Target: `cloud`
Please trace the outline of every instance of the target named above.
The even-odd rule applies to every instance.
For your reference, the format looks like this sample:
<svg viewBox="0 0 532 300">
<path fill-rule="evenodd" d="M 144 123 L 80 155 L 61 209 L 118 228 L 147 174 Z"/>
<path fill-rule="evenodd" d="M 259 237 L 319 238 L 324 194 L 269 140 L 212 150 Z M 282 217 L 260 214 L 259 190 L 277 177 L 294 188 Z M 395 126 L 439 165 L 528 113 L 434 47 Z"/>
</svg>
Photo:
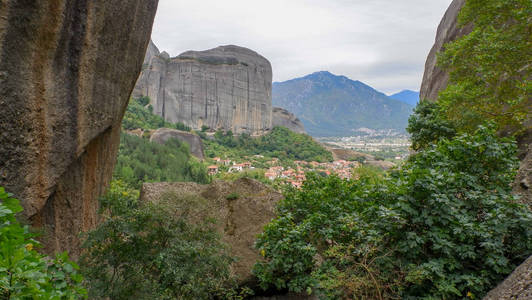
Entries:
<svg viewBox="0 0 532 300">
<path fill-rule="evenodd" d="M 188 50 L 205 50 L 221 45 L 233 44 L 253 49 L 270 60 L 273 67 L 275 81 L 283 81 L 321 70 L 326 70 L 362 81 L 384 92 L 390 93 L 403 89 L 419 89 L 426 57 L 434 41 L 437 26 L 451 0 L 303 0 L 212 0 L 190 1 L 160 0 L 152 37 L 157 46 L 174 56 Z"/>
</svg>

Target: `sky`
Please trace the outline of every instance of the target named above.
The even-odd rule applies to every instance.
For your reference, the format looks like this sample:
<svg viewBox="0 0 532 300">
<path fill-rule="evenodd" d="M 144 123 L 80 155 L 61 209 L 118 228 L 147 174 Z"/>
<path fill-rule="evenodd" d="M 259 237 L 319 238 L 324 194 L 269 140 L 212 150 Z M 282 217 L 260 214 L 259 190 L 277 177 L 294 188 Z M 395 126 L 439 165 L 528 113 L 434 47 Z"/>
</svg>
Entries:
<svg viewBox="0 0 532 300">
<path fill-rule="evenodd" d="M 274 81 L 283 81 L 303 76 L 318 71 L 327 71 L 361 81 L 383 92 L 390 94 L 404 89 L 419 90 L 426 58 L 434 42 L 437 27 L 445 11 L 453 0 L 160 0 L 151 38 L 159 49 L 175 56 L 188 50 L 206 50 L 222 45 L 236 45 L 250 48 L 267 58 L 272 64 Z"/>
</svg>

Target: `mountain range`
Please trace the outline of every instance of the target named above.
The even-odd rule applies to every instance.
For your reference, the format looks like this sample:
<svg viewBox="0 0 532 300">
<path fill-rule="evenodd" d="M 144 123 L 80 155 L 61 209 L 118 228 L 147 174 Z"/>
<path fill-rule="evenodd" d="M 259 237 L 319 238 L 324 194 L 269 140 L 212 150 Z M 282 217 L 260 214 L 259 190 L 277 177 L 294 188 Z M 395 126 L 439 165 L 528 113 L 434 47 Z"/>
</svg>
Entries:
<svg viewBox="0 0 532 300">
<path fill-rule="evenodd" d="M 412 106 L 416 106 L 418 103 L 420 99 L 420 93 L 415 91 L 409 90 L 404 90 L 400 92 L 389 96 L 390 98 L 395 99 L 408 104 Z"/>
<path fill-rule="evenodd" d="M 281 82 L 274 82 L 272 91 L 273 105 L 284 108 L 293 113 L 302 121 L 306 130 L 310 135 L 319 137 L 334 136 L 355 136 L 360 129 L 365 128 L 376 130 L 384 130 L 391 129 L 404 133 L 410 115 L 413 110 L 413 106 L 392 98 L 359 81 L 355 81 L 343 76 L 338 76 L 326 71 L 321 71 L 303 77 Z"/>
</svg>

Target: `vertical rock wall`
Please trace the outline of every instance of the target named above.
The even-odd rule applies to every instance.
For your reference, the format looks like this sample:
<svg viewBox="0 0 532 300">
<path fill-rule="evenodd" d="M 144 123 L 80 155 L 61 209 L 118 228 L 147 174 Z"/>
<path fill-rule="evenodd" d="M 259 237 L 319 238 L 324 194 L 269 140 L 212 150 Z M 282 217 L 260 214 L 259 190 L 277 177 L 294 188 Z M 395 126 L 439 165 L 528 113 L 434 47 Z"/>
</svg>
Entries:
<svg viewBox="0 0 532 300">
<path fill-rule="evenodd" d="M 445 44 L 456 39 L 461 36 L 465 35 L 471 31 L 471 27 L 458 27 L 458 15 L 466 0 L 453 0 L 440 23 L 438 27 L 435 42 L 426 60 L 425 69 L 422 84 L 420 90 L 420 100 L 436 101 L 438 96 L 439 91 L 444 89 L 447 85 L 450 76 L 440 68 L 436 66 L 437 62 L 437 54 L 443 50 Z"/>
<path fill-rule="evenodd" d="M 164 52 L 150 57 L 146 55 L 145 68 L 138 81 L 133 96 L 148 96 L 156 114 L 163 116 L 169 122 L 181 122 L 194 129 L 200 129 L 203 125 L 215 129 L 231 130 L 236 133 L 262 134 L 271 129 L 272 119 L 272 101 L 271 97 L 272 79 L 272 68 L 268 60 L 251 50 L 236 46 L 223 46 L 205 51 L 188 51 L 172 59 Z"/>
<path fill-rule="evenodd" d="M 45 228 L 44 244 L 46 252 L 69 250 L 75 257 L 79 252 L 78 234 L 94 226 L 97 221 L 98 198 L 104 191 L 112 174 L 118 145 L 121 120 L 130 95 L 142 66 L 142 62 L 149 40 L 158 0 L 0 0 L 0 105 L 3 111 L 0 121 L 0 184 L 22 201 L 26 215 L 33 225 Z"/>
</svg>

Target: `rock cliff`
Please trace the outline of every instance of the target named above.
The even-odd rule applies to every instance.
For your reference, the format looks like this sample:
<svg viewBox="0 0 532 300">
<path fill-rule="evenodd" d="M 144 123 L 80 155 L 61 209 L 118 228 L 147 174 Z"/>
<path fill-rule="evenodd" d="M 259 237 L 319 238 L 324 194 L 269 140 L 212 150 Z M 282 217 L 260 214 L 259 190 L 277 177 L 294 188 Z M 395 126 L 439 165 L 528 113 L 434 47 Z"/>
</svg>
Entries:
<svg viewBox="0 0 532 300">
<path fill-rule="evenodd" d="M 140 200 L 157 203 L 162 196 L 167 196 L 170 192 L 180 196 L 191 195 L 195 197 L 203 197 L 209 205 L 202 210 L 209 214 L 204 217 L 214 217 L 217 221 L 217 231 L 221 234 L 223 241 L 231 247 L 231 255 L 239 258 L 232 266 L 234 272 L 239 277 L 239 281 L 248 283 L 254 281 L 251 272 L 252 266 L 262 257 L 254 247 L 256 235 L 262 232 L 263 226 L 275 217 L 275 204 L 282 198 L 281 194 L 259 182 L 251 179 L 244 178 L 231 182 L 226 182 L 218 180 L 208 185 L 202 185 L 194 183 L 144 183 L 141 190 Z M 236 198 L 228 197 L 230 195 L 236 196 Z"/>
<path fill-rule="evenodd" d="M 231 130 L 236 134 L 244 132 L 256 135 L 262 134 L 271 129 L 272 121 L 272 102 L 271 98 L 272 78 L 272 68 L 268 60 L 251 50 L 236 46 L 222 46 L 205 51 L 189 51 L 171 59 L 166 52 L 160 53 L 152 43 L 145 59 L 144 70 L 138 80 L 133 97 L 148 96 L 156 114 L 171 122 L 181 122 L 194 129 L 200 129 L 203 125 L 215 129 Z"/>
<path fill-rule="evenodd" d="M 0 120 L 0 184 L 20 198 L 26 215 L 33 225 L 45 229 L 44 243 L 46 252 L 68 250 L 75 258 L 79 253 L 78 233 L 93 227 L 97 222 L 98 198 L 104 191 L 111 177 L 119 141 L 120 123 L 130 95 L 142 66 L 158 1 L 154 0 L 42 0 L 32 1 L 4 0 L 0 3 L 0 103 L 5 117 Z"/>
<path fill-rule="evenodd" d="M 202 140 L 199 136 L 188 132 L 173 129 L 165 128 L 161 128 L 151 133 L 150 141 L 162 144 L 168 140 L 174 138 L 179 140 L 189 145 L 191 154 L 196 157 L 200 159 L 204 159 L 204 149 Z"/>
<path fill-rule="evenodd" d="M 273 107 L 272 114 L 272 127 L 278 126 L 282 126 L 287 128 L 294 132 L 299 133 L 306 133 L 304 127 L 303 123 L 293 114 L 283 108 Z"/>
<path fill-rule="evenodd" d="M 426 61 L 424 74 L 422 84 L 420 90 L 420 97 L 421 101 L 425 100 L 436 101 L 440 90 L 444 89 L 447 85 L 450 76 L 440 68 L 436 66 L 437 62 L 437 54 L 443 50 L 445 44 L 456 39 L 461 36 L 465 35 L 471 31 L 471 27 L 459 27 L 457 19 L 459 13 L 465 2 L 465 0 L 453 0 L 440 23 L 438 27 L 435 42 L 430 52 Z"/>
</svg>

